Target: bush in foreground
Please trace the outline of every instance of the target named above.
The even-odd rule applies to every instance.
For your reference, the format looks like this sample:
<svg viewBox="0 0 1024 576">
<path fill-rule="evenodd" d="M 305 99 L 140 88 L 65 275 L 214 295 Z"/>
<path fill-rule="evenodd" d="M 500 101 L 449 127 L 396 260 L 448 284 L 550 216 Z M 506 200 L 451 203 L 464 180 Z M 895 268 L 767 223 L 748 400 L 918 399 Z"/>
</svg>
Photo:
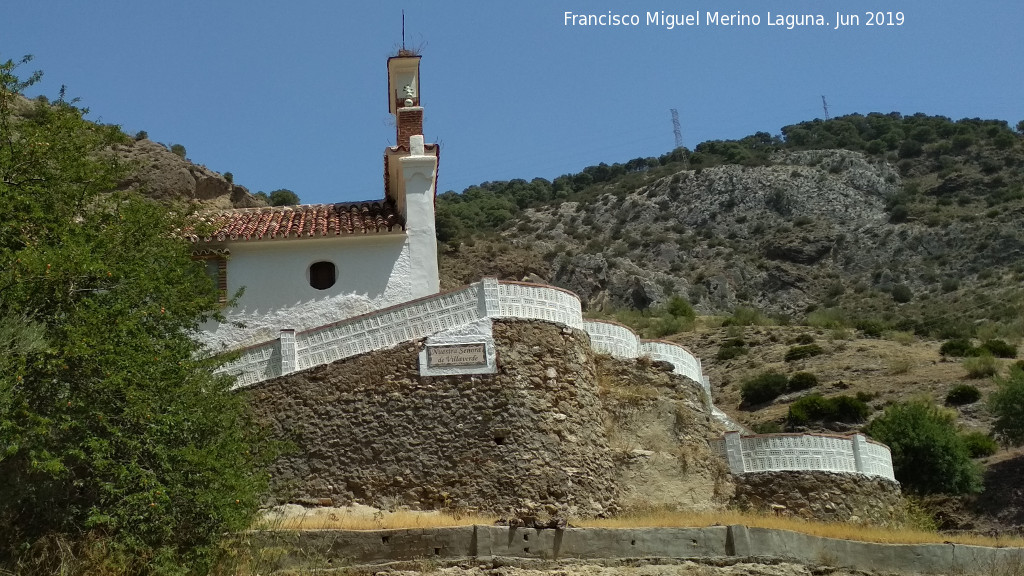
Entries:
<svg viewBox="0 0 1024 576">
<path fill-rule="evenodd" d="M 13 110 L 18 93 L 29 84 L 16 78 L 14 63 L 0 63 L 0 126 L 5 142 L 0 152 L 0 350 L 0 572 L 23 574 L 203 574 L 209 569 L 223 533 L 248 527 L 268 478 L 260 469 L 267 455 L 242 397 L 231 392 L 232 380 L 211 375 L 217 363 L 209 360 L 190 335 L 219 309 L 217 290 L 190 256 L 190 247 L 175 234 L 185 222 L 137 195 L 111 193 L 125 175 L 107 149 L 125 140 L 117 127 L 87 123 L 81 110 L 61 101 L 54 105 L 38 102 L 29 118 L 16 117 Z"/>
<path fill-rule="evenodd" d="M 890 446 L 896 479 L 909 491 L 922 494 L 935 493 L 966 493 L 979 492 L 982 486 L 980 468 L 973 462 L 967 445 L 955 425 L 955 416 L 952 412 L 924 401 L 913 401 L 894 404 L 886 408 L 885 412 L 870 423 L 864 430 L 874 439 Z"/>
</svg>

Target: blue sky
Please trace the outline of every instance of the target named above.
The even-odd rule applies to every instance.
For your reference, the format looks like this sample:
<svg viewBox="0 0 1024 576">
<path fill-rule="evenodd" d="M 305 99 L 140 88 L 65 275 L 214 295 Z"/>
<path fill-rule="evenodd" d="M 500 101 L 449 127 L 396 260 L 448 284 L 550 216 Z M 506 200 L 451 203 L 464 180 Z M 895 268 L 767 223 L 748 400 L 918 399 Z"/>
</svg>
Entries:
<svg viewBox="0 0 1024 576">
<path fill-rule="evenodd" d="M 460 190 L 479 181 L 558 176 L 594 164 L 662 154 L 675 146 L 669 108 L 679 109 L 685 146 L 706 140 L 739 137 L 758 131 L 777 133 L 782 126 L 823 116 L 821 96 L 826 95 L 832 115 L 893 111 L 1008 120 L 1012 126 L 1024 118 L 1024 3 L 1016 1 L 878 0 L 774 0 L 524 1 L 505 3 L 478 1 L 420 2 L 406 6 L 406 46 L 422 48 L 421 92 L 427 140 L 442 143 L 439 191 Z M 401 5 L 317 0 L 183 1 L 173 2 L 36 0 L 5 5 L 0 22 L 0 59 L 36 56 L 28 68 L 44 70 L 44 82 L 33 92 L 54 95 L 63 83 L 99 121 L 120 124 L 129 134 L 145 129 L 153 140 L 185 145 L 190 159 L 218 171 L 229 171 L 252 191 L 290 188 L 307 203 L 374 199 L 382 196 L 382 151 L 395 137 L 387 107 L 386 58 L 401 44 Z M 564 14 L 637 14 L 641 26 L 567 26 Z M 828 25 L 819 27 L 768 26 L 769 14 L 822 14 Z M 646 24 L 647 12 L 700 15 L 701 25 L 669 28 Z M 706 24 L 707 13 L 759 15 L 761 25 L 724 27 Z M 867 12 L 903 12 L 903 26 L 866 26 Z M 835 29 L 836 12 L 859 15 L 861 25 Z"/>
</svg>

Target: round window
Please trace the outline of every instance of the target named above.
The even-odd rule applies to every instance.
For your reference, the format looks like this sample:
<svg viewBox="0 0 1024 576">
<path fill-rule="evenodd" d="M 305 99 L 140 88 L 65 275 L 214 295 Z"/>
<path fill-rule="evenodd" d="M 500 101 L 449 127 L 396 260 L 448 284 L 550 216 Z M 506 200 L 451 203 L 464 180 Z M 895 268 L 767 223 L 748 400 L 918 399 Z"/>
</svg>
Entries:
<svg viewBox="0 0 1024 576">
<path fill-rule="evenodd" d="M 318 290 L 324 290 L 333 286 L 336 281 L 336 267 L 333 263 L 325 261 L 320 261 L 312 264 L 309 268 L 308 275 L 310 286 Z"/>
</svg>

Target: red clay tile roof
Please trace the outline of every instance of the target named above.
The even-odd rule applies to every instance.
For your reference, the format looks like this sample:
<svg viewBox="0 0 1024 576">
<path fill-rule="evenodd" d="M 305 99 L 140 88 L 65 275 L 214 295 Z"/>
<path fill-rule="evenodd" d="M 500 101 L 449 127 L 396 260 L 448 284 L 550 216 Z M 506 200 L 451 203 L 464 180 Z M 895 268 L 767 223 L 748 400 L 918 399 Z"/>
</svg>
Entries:
<svg viewBox="0 0 1024 576">
<path fill-rule="evenodd" d="M 199 215 L 195 226 L 185 232 L 185 236 L 194 242 L 208 242 L 232 240 L 254 240 L 296 238 L 317 238 L 382 233 L 404 229 L 405 224 L 392 201 L 364 202 L 234 209 L 208 213 Z"/>
</svg>

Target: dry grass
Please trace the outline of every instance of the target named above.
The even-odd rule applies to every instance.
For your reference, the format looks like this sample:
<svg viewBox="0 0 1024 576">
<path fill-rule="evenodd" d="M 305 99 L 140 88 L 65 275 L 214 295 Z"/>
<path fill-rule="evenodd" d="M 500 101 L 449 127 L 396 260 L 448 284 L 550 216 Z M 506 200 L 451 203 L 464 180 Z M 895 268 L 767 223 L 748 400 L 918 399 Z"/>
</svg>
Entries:
<svg viewBox="0 0 1024 576">
<path fill-rule="evenodd" d="M 894 354 L 885 357 L 885 359 L 887 370 L 890 375 L 897 375 L 909 373 L 913 366 L 913 361 L 909 358 L 903 355 Z"/>
<path fill-rule="evenodd" d="M 372 530 L 422 528 L 464 526 L 480 524 L 492 524 L 497 520 L 497 516 L 416 511 L 404 511 L 368 513 L 338 509 L 321 510 L 311 509 L 305 514 L 280 517 L 269 516 L 254 528 L 268 530 L 321 530 L 325 529 L 348 530 Z"/>
<path fill-rule="evenodd" d="M 845 523 L 825 523 L 784 516 L 762 515 L 731 510 L 695 512 L 654 511 L 603 519 L 571 519 L 571 525 L 584 528 L 699 527 L 736 524 L 769 529 L 793 531 L 821 537 L 868 542 L 900 544 L 951 543 L 991 547 L 1024 547 L 1024 537 L 993 537 L 970 535 L 952 535 L 915 529 L 884 528 Z M 269 520 L 257 528 L 273 530 L 369 530 L 423 528 L 495 524 L 496 516 L 411 511 L 381 512 L 372 515 L 335 511 L 328 513 L 313 513 Z"/>
<path fill-rule="evenodd" d="M 950 542 L 971 545 L 993 547 L 1024 547 L 1024 537 L 992 537 L 968 535 L 950 535 L 914 529 L 891 529 L 843 523 L 828 523 L 804 520 L 792 517 L 760 515 L 728 510 L 711 512 L 657 512 L 606 519 L 595 519 L 575 521 L 573 525 L 584 527 L 619 528 L 654 527 L 698 527 L 739 524 L 751 527 L 794 531 L 821 537 L 879 543 L 921 544 Z"/>
</svg>

